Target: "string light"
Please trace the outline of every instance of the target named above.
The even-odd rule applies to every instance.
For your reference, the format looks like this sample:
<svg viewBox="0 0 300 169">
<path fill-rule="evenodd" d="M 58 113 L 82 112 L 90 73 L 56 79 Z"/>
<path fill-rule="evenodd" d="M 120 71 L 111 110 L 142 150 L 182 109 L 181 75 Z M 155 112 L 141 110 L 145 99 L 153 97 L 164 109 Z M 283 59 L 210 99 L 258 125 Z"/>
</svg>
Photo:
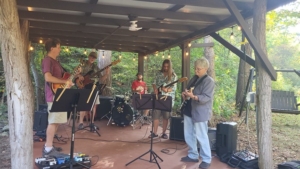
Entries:
<svg viewBox="0 0 300 169">
<path fill-rule="evenodd" d="M 186 56 L 190 55 L 188 54 L 190 53 L 186 52 Z"/>
<path fill-rule="evenodd" d="M 191 47 L 191 43 L 188 43 L 188 47 Z"/>
<path fill-rule="evenodd" d="M 239 25 L 237 28 L 240 32 L 241 28 Z"/>
<path fill-rule="evenodd" d="M 31 51 L 35 50 L 34 49 L 31 45 L 30 50 Z"/>
<path fill-rule="evenodd" d="M 163 59 L 164 57 L 164 51 L 162 57 Z"/>
<path fill-rule="evenodd" d="M 121 53 L 119 51 L 119 59 L 123 58 L 122 57 Z"/>
<path fill-rule="evenodd" d="M 66 49 L 67 53 L 69 50 L 68 46 Z"/>
<path fill-rule="evenodd" d="M 170 51 L 169 49 L 168 59 L 169 58 L 171 58 Z"/>
<path fill-rule="evenodd" d="M 158 56 L 158 52 L 157 51 L 155 55 Z"/>
<path fill-rule="evenodd" d="M 39 40 L 39 43 L 42 44 L 43 42 L 43 40 Z"/>
<path fill-rule="evenodd" d="M 135 61 L 135 58 L 133 58 L 133 61 Z"/>
<path fill-rule="evenodd" d="M 85 49 L 84 53 L 86 56 L 87 52 L 86 49 Z"/>
<path fill-rule="evenodd" d="M 145 56 L 144 59 L 147 60 L 147 56 Z"/>
<path fill-rule="evenodd" d="M 103 53 L 102 58 L 105 58 L 104 51 L 101 52 Z"/>
</svg>

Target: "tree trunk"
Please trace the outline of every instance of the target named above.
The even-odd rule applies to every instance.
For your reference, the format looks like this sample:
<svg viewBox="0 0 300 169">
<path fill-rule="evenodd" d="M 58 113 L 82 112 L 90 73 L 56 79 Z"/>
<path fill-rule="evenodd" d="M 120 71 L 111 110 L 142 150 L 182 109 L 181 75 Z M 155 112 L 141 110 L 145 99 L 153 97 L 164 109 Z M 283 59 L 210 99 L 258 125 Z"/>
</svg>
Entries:
<svg viewBox="0 0 300 169">
<path fill-rule="evenodd" d="M 209 61 L 209 68 L 207 72 L 207 74 L 213 78 L 214 80 L 215 78 L 215 71 L 214 67 L 215 57 L 214 48 L 212 47 L 205 47 L 204 50 L 204 54 L 205 58 Z M 213 115 L 212 113 L 211 118 L 208 123 L 208 126 L 212 127 L 215 126 L 214 119 L 215 119 Z M 212 37 L 210 36 L 205 36 L 204 39 L 204 43 L 212 43 L 213 41 Z"/>
<path fill-rule="evenodd" d="M 0 27 L 1 47 L 6 83 L 8 110 L 11 156 L 11 169 L 33 169 L 33 143 L 32 139 L 33 133 L 32 129 L 33 123 L 32 123 L 33 101 L 33 96 L 31 80 L 29 74 L 29 68 L 27 62 L 26 53 L 23 40 L 21 34 L 16 2 L 15 0 L 0 0 Z"/>
<path fill-rule="evenodd" d="M 41 91 L 39 86 L 40 86 L 39 78 L 35 63 L 35 61 L 34 63 L 36 53 L 34 52 L 32 52 L 30 58 L 30 64 L 31 70 L 34 80 L 35 96 L 36 110 L 40 109 L 39 108 L 39 106 L 42 102 L 42 96 Z M 33 45 L 34 49 L 37 49 L 37 45 Z"/>
<path fill-rule="evenodd" d="M 240 59 L 239 66 L 238 77 L 237 81 L 236 98 L 236 107 L 239 107 L 242 101 L 244 96 L 245 90 L 249 76 L 250 70 L 250 65 L 246 62 L 244 60 Z M 243 52 L 244 50 L 246 54 L 250 56 L 252 55 L 252 49 L 249 43 L 242 45 L 241 44 L 241 49 Z M 253 19 L 249 19 L 248 22 L 250 31 L 251 29 L 252 31 L 253 23 Z M 242 40 L 244 42 L 245 37 L 243 35 Z"/>
<path fill-rule="evenodd" d="M 4 86 L 3 92 L 1 97 L 1 101 L 0 106 L 4 105 L 5 95 L 6 91 Z"/>
<path fill-rule="evenodd" d="M 255 53 L 256 69 L 256 76 L 257 74 L 256 81 L 256 87 L 257 85 L 256 92 L 257 104 L 258 126 L 258 139 L 259 161 L 259 169 L 268 169 L 273 168 L 272 139 L 272 133 L 271 128 L 272 124 L 271 109 L 271 81 L 270 77 L 263 67 L 261 60 Z M 266 45 L 266 6 L 267 0 L 255 0 L 254 8 L 253 31 L 254 35 L 257 39 L 265 54 L 267 54 Z"/>
<path fill-rule="evenodd" d="M 204 50 L 204 54 L 205 58 L 209 61 L 209 68 L 207 72 L 207 74 L 213 78 L 214 80 L 215 78 L 215 71 L 214 67 L 215 57 L 214 48 L 212 47 L 205 47 Z M 204 39 L 204 43 L 212 43 L 213 41 L 212 37 L 210 36 L 205 36 Z"/>
<path fill-rule="evenodd" d="M 112 60 L 111 62 L 111 58 L 112 52 L 110 51 L 102 50 L 99 50 L 98 61 L 99 61 L 98 64 L 99 68 L 101 69 L 110 64 L 111 64 Z M 112 85 L 111 70 L 110 73 L 107 78 L 105 82 L 101 82 L 101 83 L 105 83 L 107 87 L 111 87 Z M 105 88 L 103 91 L 102 95 L 107 96 L 111 96 L 112 94 L 112 90 L 111 92 L 110 88 Z M 103 51 L 104 51 L 104 59 L 103 56 Z M 104 73 L 103 71 L 102 73 Z"/>
</svg>

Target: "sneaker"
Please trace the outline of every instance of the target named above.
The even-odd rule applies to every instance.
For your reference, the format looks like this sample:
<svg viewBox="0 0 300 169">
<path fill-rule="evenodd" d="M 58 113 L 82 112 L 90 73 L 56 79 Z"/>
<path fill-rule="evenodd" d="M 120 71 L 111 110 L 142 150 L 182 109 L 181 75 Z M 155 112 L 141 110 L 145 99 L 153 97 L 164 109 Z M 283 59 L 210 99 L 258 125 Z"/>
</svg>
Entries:
<svg viewBox="0 0 300 169">
<path fill-rule="evenodd" d="M 161 138 L 166 139 L 168 139 L 168 135 L 164 133 L 161 135 Z"/>
<path fill-rule="evenodd" d="M 84 127 L 83 123 L 80 123 L 78 127 L 78 130 L 80 130 L 84 128 Z"/>
<path fill-rule="evenodd" d="M 202 162 L 201 163 L 199 166 L 200 169 L 208 169 L 210 167 L 210 163 Z"/>
<path fill-rule="evenodd" d="M 64 154 L 59 152 L 54 148 L 52 148 L 48 153 L 45 149 L 45 147 L 42 152 L 43 157 L 63 157 L 68 155 L 66 154 Z"/>
<path fill-rule="evenodd" d="M 158 135 L 153 133 L 151 133 L 148 137 L 148 138 L 152 138 L 150 137 L 154 138 L 158 137 Z"/>
<path fill-rule="evenodd" d="M 192 159 L 187 156 L 186 157 L 182 157 L 181 160 L 181 161 L 186 162 L 199 162 L 199 160 L 197 159 Z"/>
</svg>

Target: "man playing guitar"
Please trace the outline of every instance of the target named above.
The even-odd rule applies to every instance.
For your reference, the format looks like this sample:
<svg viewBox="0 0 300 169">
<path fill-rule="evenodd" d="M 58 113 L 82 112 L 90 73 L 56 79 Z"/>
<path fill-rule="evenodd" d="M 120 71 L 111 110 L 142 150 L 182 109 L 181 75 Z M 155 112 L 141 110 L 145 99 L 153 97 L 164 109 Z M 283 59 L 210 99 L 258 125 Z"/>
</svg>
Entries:
<svg viewBox="0 0 300 169">
<path fill-rule="evenodd" d="M 79 79 L 82 80 L 84 75 L 91 71 L 96 72 L 97 72 L 100 70 L 96 64 L 95 61 L 97 58 L 97 53 L 95 52 L 91 52 L 88 56 L 88 60 L 84 61 L 83 60 L 83 65 L 81 66 L 81 70 Z M 104 71 L 104 75 L 100 74 L 102 73 L 100 72 L 97 74 L 99 78 L 99 83 L 104 81 L 107 79 L 109 72 L 110 68 L 108 68 Z M 81 111 L 80 114 L 79 124 L 78 129 L 83 129 L 84 127 L 83 122 L 84 116 L 89 112 L 83 111 Z M 96 108 L 100 103 L 99 96 L 97 96 L 96 101 L 93 108 L 93 117 L 91 117 L 91 120 L 93 124 L 94 122 L 94 117 L 96 113 Z M 88 86 L 87 84 L 86 88 Z"/>
<path fill-rule="evenodd" d="M 137 79 L 136 80 L 132 82 L 132 84 L 131 88 L 133 93 L 136 94 L 146 94 L 147 92 L 147 88 L 146 84 L 143 80 L 143 76 L 142 73 L 138 72 L 136 76 L 137 76 Z M 148 116 L 149 110 L 144 110 L 143 115 L 144 116 Z"/>
<path fill-rule="evenodd" d="M 165 59 L 162 64 L 162 66 L 161 70 L 157 72 L 156 76 L 152 85 L 155 93 L 157 95 L 159 91 L 158 90 L 159 86 L 163 84 L 167 84 L 173 81 L 177 81 L 177 76 L 173 70 L 171 60 L 167 59 Z M 159 121 L 160 116 L 163 116 L 163 132 L 161 136 L 161 138 L 168 139 L 168 137 L 166 133 L 165 134 L 168 125 L 168 121 L 170 117 L 170 112 L 162 111 L 158 110 L 154 110 L 152 115 L 154 127 L 154 131 L 149 136 L 149 138 L 154 137 L 152 138 L 158 137 L 157 132 Z M 162 86 L 161 91 L 163 95 L 171 96 L 172 98 L 172 107 L 173 107 L 175 99 L 175 93 L 177 86 L 176 82 L 172 87 L 168 88 L 167 87 L 163 87 Z"/>
<path fill-rule="evenodd" d="M 63 155 L 63 154 L 58 152 L 53 146 L 53 139 L 58 127 L 61 123 L 66 123 L 67 121 L 67 112 L 61 112 L 49 113 L 51 109 L 53 103 L 54 95 L 51 89 L 51 84 L 53 83 L 57 83 L 66 84 L 68 88 L 69 87 L 73 84 L 71 79 L 62 79 L 64 72 L 65 74 L 64 70 L 61 65 L 57 60 L 57 58 L 59 55 L 61 49 L 60 46 L 60 40 L 58 39 L 52 38 L 54 39 L 50 39 L 45 42 L 45 47 L 47 54 L 43 60 L 42 63 L 42 71 L 44 75 L 45 83 L 45 96 L 48 107 L 48 123 L 46 134 L 47 135 L 46 140 L 45 146 L 42 152 L 44 158 L 45 157 L 55 157 Z"/>
</svg>

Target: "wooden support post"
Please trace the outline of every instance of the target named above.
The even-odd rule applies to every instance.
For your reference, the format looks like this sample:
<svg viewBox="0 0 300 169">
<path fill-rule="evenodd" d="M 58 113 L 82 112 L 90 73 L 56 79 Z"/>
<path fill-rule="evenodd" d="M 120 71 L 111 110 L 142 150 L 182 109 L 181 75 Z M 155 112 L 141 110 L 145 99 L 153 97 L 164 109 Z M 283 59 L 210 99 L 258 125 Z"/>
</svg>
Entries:
<svg viewBox="0 0 300 169">
<path fill-rule="evenodd" d="M 188 77 L 189 80 L 190 78 L 190 47 L 189 47 L 187 42 L 186 42 L 181 46 L 182 52 L 182 77 Z M 189 81 L 186 81 L 182 83 L 182 90 L 183 92 L 186 88 L 187 86 L 187 82 Z"/>
<path fill-rule="evenodd" d="M 144 54 L 142 53 L 138 53 L 138 72 L 139 72 L 143 74 L 144 74 Z"/>
<path fill-rule="evenodd" d="M 29 74 L 29 70 L 28 57 L 26 57 L 27 50 L 24 48 L 23 39 L 24 35 L 21 35 L 19 19 L 17 11 L 17 7 L 16 0 L 0 0 L 0 24 L 1 50 L 4 66 L 6 87 L 8 111 L 9 126 L 11 157 L 11 169 L 30 169 L 34 168 L 33 151 L 33 142 L 32 138 L 33 134 L 32 128 L 33 124 L 34 98 L 32 88 L 32 81 Z"/>
</svg>

